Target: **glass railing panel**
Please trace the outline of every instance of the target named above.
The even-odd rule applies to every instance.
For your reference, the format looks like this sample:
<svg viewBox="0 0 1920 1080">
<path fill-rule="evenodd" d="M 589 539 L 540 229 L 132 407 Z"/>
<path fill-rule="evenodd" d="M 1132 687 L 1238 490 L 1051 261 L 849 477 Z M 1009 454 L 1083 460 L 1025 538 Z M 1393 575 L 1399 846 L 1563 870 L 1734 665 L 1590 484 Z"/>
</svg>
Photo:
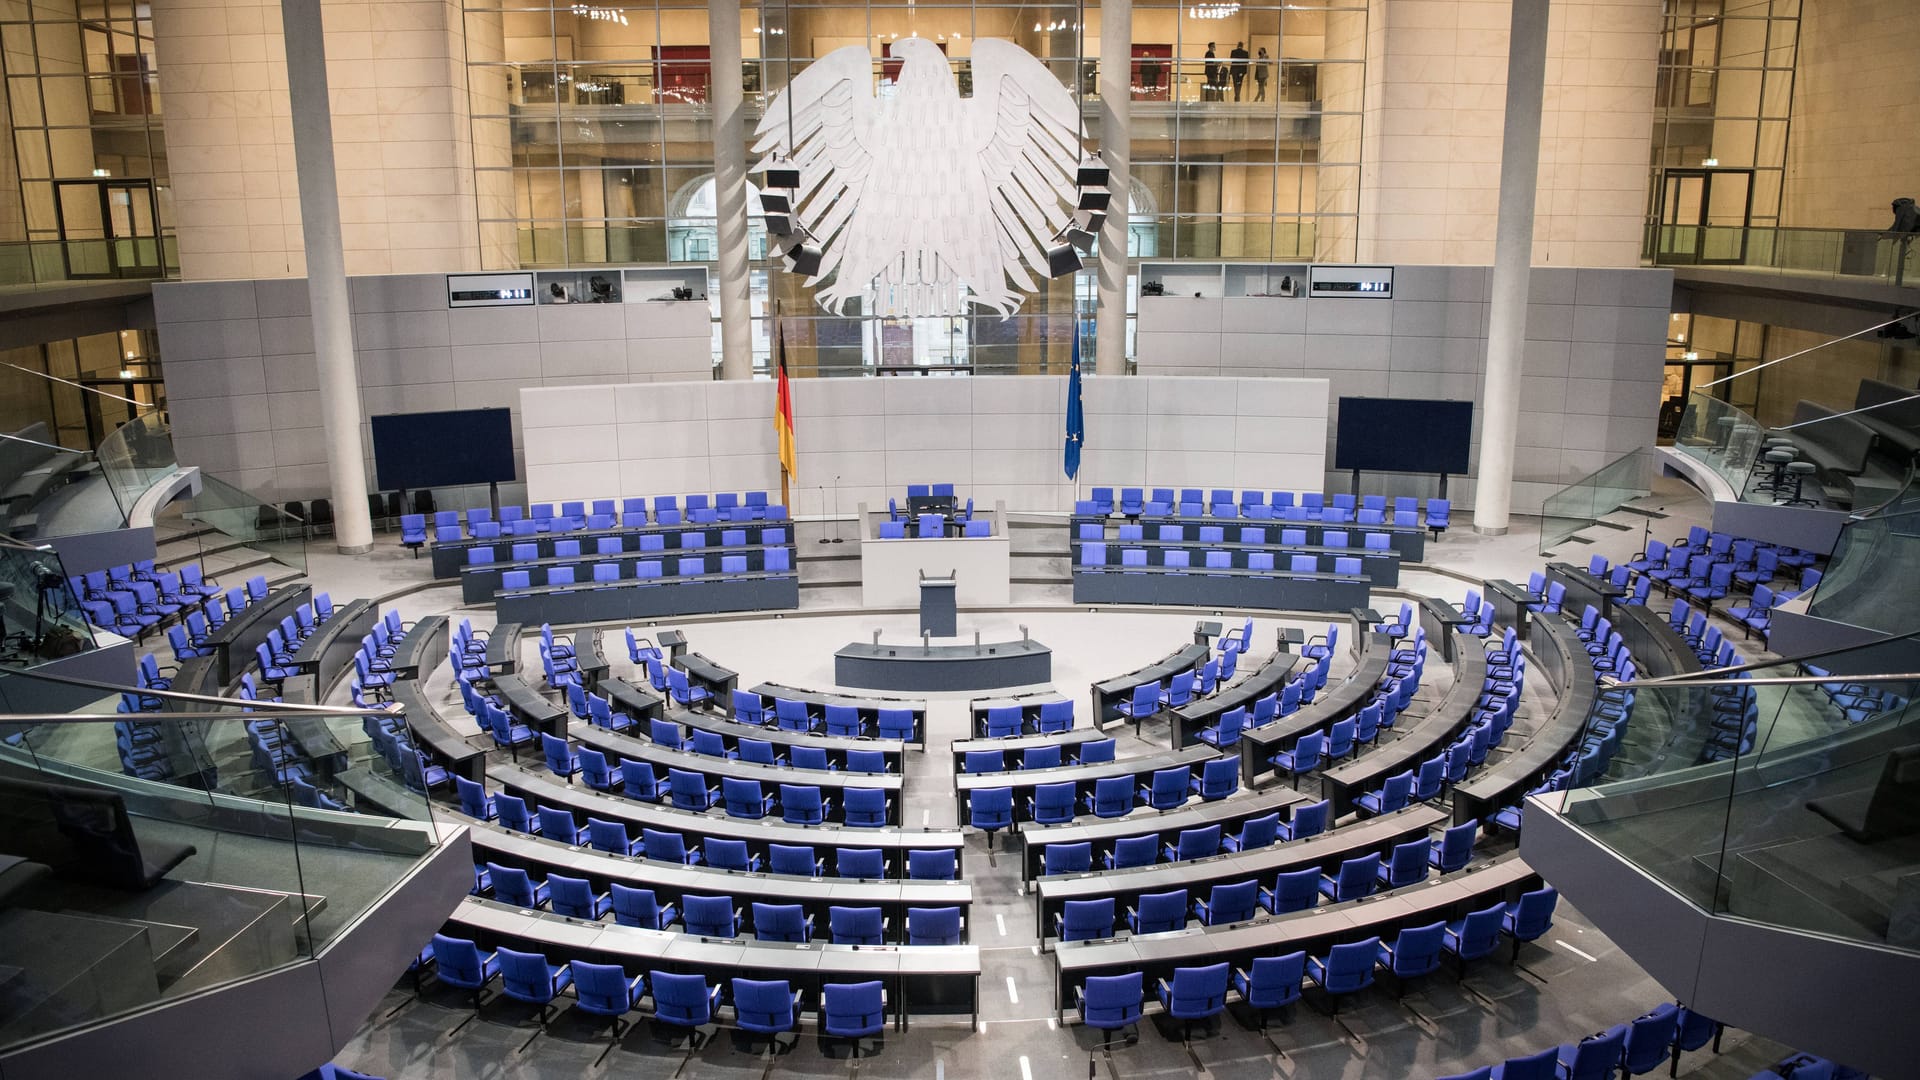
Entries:
<svg viewBox="0 0 1920 1080">
<path fill-rule="evenodd" d="M 77 516 L 83 520 L 91 518 L 86 512 L 86 493 L 81 487 L 94 470 L 94 453 L 57 446 L 45 422 L 36 422 L 16 431 L 0 433 L 0 532 L 22 539 L 77 531 L 63 524 Z M 106 515 L 112 515 L 113 500 L 102 492 Z M 105 527 L 117 527 L 123 520 Z"/>
<path fill-rule="evenodd" d="M 179 464 L 171 439 L 168 418 L 164 412 L 152 410 L 129 421 L 101 441 L 97 454 L 102 473 L 123 512 L 131 508 L 137 499 L 156 482 L 178 470 Z"/>
<path fill-rule="evenodd" d="M 0 541 L 0 668 L 26 669 L 98 647 L 82 601 L 66 574 L 62 561 L 55 550 Z M 112 616 L 104 609 L 99 609 L 111 626 Z"/>
<path fill-rule="evenodd" d="M 1559 544 L 1630 501 L 1648 494 L 1654 472 L 1652 451 L 1643 449 L 1622 456 L 1548 496 L 1542 503 L 1540 553 L 1546 554 Z"/>
<path fill-rule="evenodd" d="M 1909 949 L 1920 949 L 1901 889 L 1920 866 L 1920 709 L 1913 705 L 1920 685 L 1908 677 L 1832 675 L 1834 671 L 1874 670 L 1868 661 L 1920 644 L 1912 637 L 1798 661 L 1756 666 L 1733 677 L 1714 673 L 1686 680 L 1602 687 L 1613 708 L 1591 717 L 1563 813 L 1594 839 L 1708 912 Z"/>
<path fill-rule="evenodd" d="M 158 239 L 148 238 L 31 241 L 0 243 L 0 287 L 121 278 L 146 279 L 177 276 L 179 267 L 176 239 L 170 235 Z"/>
<path fill-rule="evenodd" d="M 1660 224 L 1649 226 L 1647 258 L 1656 265 L 1675 266 L 1695 265 L 1767 270 L 1790 274 L 1826 277 L 1868 277 L 1900 283 L 1914 279 L 1917 262 L 1913 234 L 1896 234 L 1872 230 L 1809 229 L 1762 226 Z"/>
<path fill-rule="evenodd" d="M 8 833 L 9 874 L 34 883 L 0 897 L 0 963 L 10 971 L 8 1012 L 0 1015 L 0 1049 L 47 1037 L 311 958 L 402 881 L 437 843 L 429 800 L 401 777 L 385 783 L 354 772 L 365 767 L 352 744 L 316 756 L 324 734 L 359 730 L 360 714 L 242 712 L 234 706 L 207 705 L 208 712 L 138 712 L 92 716 L 8 716 L 0 726 L 0 819 Z"/>
<path fill-rule="evenodd" d="M 1750 473 L 1765 437 L 1765 429 L 1754 417 L 1727 402 L 1700 391 L 1692 391 L 1689 396 L 1674 442 L 1676 449 L 1706 466 L 1722 479 L 1736 494 L 1744 497 L 1750 484 Z"/>
<path fill-rule="evenodd" d="M 304 573 L 307 567 L 306 554 L 307 522 L 216 477 L 202 473 L 202 490 L 184 503 L 182 514 L 189 521 L 215 529 L 221 536 L 201 536 L 200 541 L 203 554 L 216 547 L 228 547 L 237 542 L 266 554 L 285 565 Z"/>
<path fill-rule="evenodd" d="M 1920 625 L 1920 594 L 1907 587 L 1889 588 L 1887 583 L 1920 581 L 1920 507 L 1908 499 L 1870 516 L 1852 520 L 1843 526 L 1831 560 L 1809 600 L 1808 613 L 1823 619 L 1892 634 Z"/>
</svg>

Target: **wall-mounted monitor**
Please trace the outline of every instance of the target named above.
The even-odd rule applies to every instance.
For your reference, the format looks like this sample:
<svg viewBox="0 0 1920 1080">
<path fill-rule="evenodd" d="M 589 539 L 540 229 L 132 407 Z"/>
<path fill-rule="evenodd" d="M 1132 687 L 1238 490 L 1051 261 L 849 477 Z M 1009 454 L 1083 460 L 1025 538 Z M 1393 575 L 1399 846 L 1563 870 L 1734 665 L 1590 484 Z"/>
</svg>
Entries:
<svg viewBox="0 0 1920 1080">
<path fill-rule="evenodd" d="M 377 488 L 384 491 L 513 481 L 515 477 L 510 411 L 504 407 L 417 413 L 376 415 L 371 418 Z"/>
<path fill-rule="evenodd" d="M 1339 397 L 1334 468 L 1340 470 L 1454 474 L 1463 476 L 1468 470 L 1473 412 L 1472 401 L 1434 399 L 1353 397 Z"/>
<path fill-rule="evenodd" d="M 447 276 L 448 302 L 450 308 L 512 306 L 530 306 L 535 303 L 534 276 L 529 273 L 499 273 L 451 275 Z"/>
</svg>

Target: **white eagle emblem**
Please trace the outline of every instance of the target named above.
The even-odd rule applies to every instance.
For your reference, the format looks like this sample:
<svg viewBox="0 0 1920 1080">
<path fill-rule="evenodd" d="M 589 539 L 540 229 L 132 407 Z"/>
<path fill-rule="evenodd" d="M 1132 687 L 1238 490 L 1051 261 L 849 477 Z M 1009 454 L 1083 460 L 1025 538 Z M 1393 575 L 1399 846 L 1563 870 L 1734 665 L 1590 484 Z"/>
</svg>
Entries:
<svg viewBox="0 0 1920 1080">
<path fill-rule="evenodd" d="M 819 270 L 806 279 L 816 291 L 821 306 L 842 315 L 850 300 L 865 298 L 864 313 L 885 316 L 962 315 L 971 302 L 1007 316 L 1048 276 L 1048 247 L 1070 221 L 1082 151 L 1075 100 L 1057 78 L 1029 53 L 1005 39 L 977 39 L 971 52 L 972 98 L 961 98 L 945 54 L 929 39 L 911 38 L 894 41 L 890 58 L 903 61 L 891 98 L 874 98 L 871 55 L 863 45 L 837 49 L 802 70 L 768 107 L 756 132 L 755 153 L 788 159 L 800 172 L 795 215 L 823 251 Z"/>
</svg>

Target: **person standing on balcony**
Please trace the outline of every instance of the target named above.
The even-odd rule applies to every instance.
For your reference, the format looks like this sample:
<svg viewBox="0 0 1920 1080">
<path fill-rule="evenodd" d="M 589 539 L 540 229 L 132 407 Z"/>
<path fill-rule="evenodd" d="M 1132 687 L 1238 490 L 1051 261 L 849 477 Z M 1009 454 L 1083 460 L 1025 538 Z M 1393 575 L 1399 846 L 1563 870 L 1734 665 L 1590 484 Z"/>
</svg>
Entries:
<svg viewBox="0 0 1920 1080">
<path fill-rule="evenodd" d="M 1233 101 L 1241 101 L 1244 82 L 1246 77 L 1250 55 L 1244 47 L 1244 42 L 1237 42 L 1230 54 L 1231 62 L 1231 74 L 1233 89 Z"/>
<path fill-rule="evenodd" d="M 1220 68 L 1216 61 L 1216 44 L 1209 41 L 1205 54 L 1203 100 L 1218 100 L 1218 88 L 1221 84 Z"/>
<path fill-rule="evenodd" d="M 1253 65 L 1253 75 L 1256 91 L 1254 101 L 1265 101 L 1269 75 L 1270 61 L 1266 47 L 1260 47 Z"/>
</svg>

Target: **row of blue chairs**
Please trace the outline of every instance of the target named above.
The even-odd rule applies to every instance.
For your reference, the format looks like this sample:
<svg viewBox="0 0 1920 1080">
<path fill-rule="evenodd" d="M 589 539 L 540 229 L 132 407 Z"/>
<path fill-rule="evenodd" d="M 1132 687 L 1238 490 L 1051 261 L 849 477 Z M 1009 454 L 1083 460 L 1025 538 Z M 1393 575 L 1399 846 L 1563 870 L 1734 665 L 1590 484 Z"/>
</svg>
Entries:
<svg viewBox="0 0 1920 1080">
<path fill-rule="evenodd" d="M 179 573 L 156 571 L 152 559 L 89 573 L 68 580 L 88 621 L 98 628 L 142 640 L 149 630 L 200 612 L 208 628 L 216 631 L 230 616 L 268 594 L 265 576 L 255 576 L 244 585 L 222 590 L 218 582 L 202 577 L 198 564 L 185 565 Z"/>
<path fill-rule="evenodd" d="M 792 572 L 792 549 L 783 547 L 768 549 L 765 554 L 763 570 L 750 572 L 746 555 L 722 555 L 716 572 L 705 555 L 682 556 L 675 560 L 644 560 L 636 563 L 633 578 L 622 578 L 620 562 L 607 562 L 592 564 L 590 579 L 579 580 L 575 566 L 546 567 L 539 587 L 534 584 L 531 570 L 507 570 L 501 574 L 501 589 L 505 592 L 522 591 L 537 587 L 555 588 L 582 585 L 601 585 L 632 581 L 694 577 L 717 573 L 723 575 L 744 575 L 749 573 L 788 574 Z M 673 573 L 666 573 L 670 565 Z"/>
<path fill-rule="evenodd" d="M 1167 1016 L 1182 1023 L 1183 1037 L 1190 1036 L 1192 1026 L 1224 1013 L 1230 993 L 1261 1015 L 1264 1028 L 1267 1015 L 1301 1001 L 1306 985 L 1314 985 L 1329 1002 L 1329 1012 L 1338 1012 L 1340 1000 L 1374 985 L 1376 973 L 1392 974 L 1401 984 L 1437 972 L 1446 958 L 1452 957 L 1463 975 L 1468 963 L 1495 954 L 1503 937 L 1512 939 L 1516 956 L 1521 942 L 1536 940 L 1549 929 L 1558 893 L 1545 887 L 1509 903 L 1497 903 L 1460 919 L 1404 929 L 1389 943 L 1376 936 L 1333 946 L 1326 956 L 1311 956 L 1302 951 L 1255 959 L 1244 969 L 1226 963 L 1176 968 L 1171 979 L 1156 979 L 1155 994 Z M 1071 990 L 1083 1024 L 1109 1033 L 1138 1024 L 1144 1010 L 1144 975 L 1138 971 L 1118 975 L 1090 977 Z"/>
<path fill-rule="evenodd" d="M 1717 1054 L 1723 1027 L 1718 1021 L 1675 1003 L 1663 1003 L 1644 1015 L 1577 1041 L 1449 1077 L 1442 1080 L 1611 1080 L 1619 1076 L 1638 1076 L 1654 1071 L 1662 1064 L 1669 1065 L 1670 1076 L 1676 1076 L 1681 1054 L 1712 1044 Z"/>
<path fill-rule="evenodd" d="M 1108 738 L 1085 742 L 1066 747 L 1056 743 L 1027 747 L 1021 750 L 1019 757 L 1012 762 L 1012 771 L 1040 770 L 1072 765 L 1114 762 L 1117 740 Z M 988 748 L 964 751 L 961 761 L 963 775 L 988 774 L 1010 771 L 1006 751 Z"/>
<path fill-rule="evenodd" d="M 494 547 L 482 546 L 467 549 L 466 566 L 505 565 L 539 561 L 543 558 L 562 559 L 595 556 L 619 556 L 629 553 L 621 536 L 606 536 L 595 539 L 592 552 L 583 551 L 581 540 L 567 539 L 554 541 L 554 554 L 549 557 L 540 556 L 538 543 L 512 543 L 508 559 L 503 563 L 497 560 Z M 644 533 L 636 538 L 636 547 L 630 550 L 640 553 L 667 551 L 665 533 Z M 681 533 L 677 550 L 690 551 L 706 548 L 706 531 Z M 722 530 L 720 548 L 749 548 L 746 530 Z M 760 546 L 775 547 L 787 544 L 786 528 L 767 528 L 761 531 Z"/>
<path fill-rule="evenodd" d="M 1402 520 L 1384 515 L 1417 515 L 1422 508 L 1418 498 L 1403 496 L 1389 497 L 1378 495 L 1300 493 L 1297 504 L 1294 491 L 1271 491 L 1241 490 L 1236 498 L 1233 489 L 1182 489 L 1122 487 L 1116 500 L 1113 487 L 1094 487 L 1090 499 L 1076 503 L 1076 513 L 1101 516 L 1119 514 L 1128 518 L 1166 516 L 1273 519 L 1342 522 L 1362 520 L 1359 515 L 1366 512 L 1377 523 Z M 1450 522 L 1450 500 L 1435 497 L 1425 501 L 1425 528 L 1444 530 Z"/>
<path fill-rule="evenodd" d="M 1281 528 L 1277 535 L 1264 526 L 1239 526 L 1233 542 L 1242 545 L 1272 545 L 1281 548 L 1308 547 L 1305 528 Z M 1385 533 L 1340 529 L 1323 530 L 1316 547 L 1348 548 L 1353 535 L 1359 535 L 1361 550 L 1375 552 L 1392 551 L 1391 535 Z M 1184 526 L 1159 524 L 1151 538 L 1147 533 L 1147 526 L 1133 523 L 1118 525 L 1113 536 L 1121 544 L 1153 540 L 1162 543 L 1187 543 Z M 1208 525 L 1196 529 L 1196 540 L 1199 545 L 1228 543 L 1227 526 Z M 1105 525 L 1094 523 L 1080 523 L 1075 538 L 1083 542 L 1105 542 L 1108 538 Z"/>
<path fill-rule="evenodd" d="M 650 998 L 654 1024 L 692 1031 L 715 1021 L 724 1003 L 732 1006 L 736 1023 L 744 1030 L 771 1036 L 796 1030 L 805 1006 L 802 992 L 793 989 L 787 980 L 732 979 L 728 985 L 709 984 L 704 975 L 651 969 L 643 975 L 629 975 L 622 967 L 573 959 L 562 965 L 551 964 L 545 955 L 502 947 L 487 954 L 473 941 L 436 933 L 428 949 L 435 975 L 443 984 L 472 993 L 476 1017 L 482 1014 L 484 992 L 498 978 L 502 997 L 537 1007 L 538 1028 L 521 1047 L 522 1051 L 546 1029 L 567 989 L 572 988 L 574 1009 L 612 1022 L 611 1039 L 595 1067 L 628 1031 L 626 1018 Z M 882 1033 L 888 1017 L 883 983 L 876 981 L 823 984 L 818 1005 L 820 1031 L 830 1037 L 860 1039 Z"/>
<path fill-rule="evenodd" d="M 750 933 L 755 940 L 800 943 L 816 939 L 816 920 L 800 903 L 752 903 L 750 922 L 730 895 L 681 894 L 678 905 L 660 902 L 651 890 L 627 889 L 623 899 L 630 919 L 651 917 L 645 924 L 648 929 L 669 931 L 677 921 L 685 933 L 703 937 L 731 939 Z M 600 922 L 614 913 L 613 882 L 607 892 L 596 893 L 589 878 L 550 873 L 537 882 L 526 869 L 487 861 L 476 869 L 472 895 L 483 896 L 490 892 L 498 901 L 527 910 L 548 909 L 571 918 Z M 879 906 L 828 906 L 826 940 L 840 945 L 954 945 L 964 943 L 964 924 L 959 906 L 909 908 L 899 941 L 889 941 L 894 932 Z M 714 870 L 758 874 L 762 868 L 758 857 L 749 854 L 745 840 L 710 839 L 683 855 L 689 866 L 703 859 Z M 566 812 L 542 810 L 542 815 Z"/>
<path fill-rule="evenodd" d="M 1420 685 L 1428 653 L 1424 630 L 1416 626 L 1404 646 L 1397 646 L 1390 652 L 1387 672 L 1353 716 L 1336 721 L 1328 730 L 1303 733 L 1291 747 L 1269 756 L 1269 761 L 1298 788 L 1300 778 L 1338 759 L 1356 754 L 1360 747 L 1374 742 L 1381 730 L 1390 730 Z M 1321 658 L 1322 668 L 1330 661 L 1330 655 Z M 1329 628 L 1330 639 L 1336 635 L 1333 627 Z"/>
<path fill-rule="evenodd" d="M 947 534 L 947 521 L 944 515 L 934 514 L 920 514 L 914 524 L 914 538 L 944 538 Z M 984 518 L 956 518 L 956 522 L 961 526 L 960 535 L 971 538 L 993 536 L 991 522 Z M 907 530 L 908 521 L 888 521 L 880 523 L 876 535 L 879 540 L 908 538 Z M 967 512 L 971 513 L 970 501 Z"/>
<path fill-rule="evenodd" d="M 1107 543 L 1088 542 L 1081 545 L 1079 560 L 1075 564 L 1076 573 L 1098 573 L 1117 565 L 1123 573 L 1145 573 L 1153 570 L 1183 572 L 1191 570 L 1238 570 L 1308 576 L 1329 573 L 1353 577 L 1365 576 L 1364 563 L 1361 557 L 1323 557 L 1316 554 L 1290 554 L 1284 567 L 1277 566 L 1277 553 L 1268 551 L 1239 552 L 1226 550 L 1166 549 L 1160 552 L 1161 562 L 1149 564 L 1149 551 L 1143 548 L 1123 548 L 1118 551 L 1119 563 L 1111 562 Z M 1193 562 L 1194 555 L 1200 555 L 1202 562 Z"/>
<path fill-rule="evenodd" d="M 688 865 L 714 865 L 716 853 L 721 864 L 760 865 L 762 860 L 730 845 L 714 850 L 715 839 L 699 837 L 690 845 L 682 832 L 643 828 L 641 838 L 632 838 L 624 823 L 589 816 L 583 829 L 571 810 L 561 807 L 530 808 L 524 799 L 501 792 L 489 793 L 481 783 L 457 775 L 454 780 L 463 813 L 478 820 L 497 822 L 504 828 L 610 854 Z M 825 861 L 812 845 L 768 844 L 764 865 L 768 873 L 812 877 L 825 877 Z M 952 848 L 908 849 L 904 871 L 911 880 L 954 880 L 958 873 L 958 856 Z M 835 877 L 879 879 L 888 877 L 884 853 L 880 848 L 837 847 L 834 851 Z M 644 763 L 624 762 L 622 768 L 626 784 L 645 784 L 653 773 Z"/>
<path fill-rule="evenodd" d="M 436 511 L 430 524 L 424 514 L 401 515 L 402 543 L 411 546 L 432 542 L 493 538 L 503 535 L 525 535 L 658 524 L 745 522 L 786 519 L 787 507 L 770 503 L 764 490 L 741 493 L 691 494 L 682 496 L 669 495 L 647 498 L 602 499 L 560 502 L 557 512 L 553 503 L 502 506 L 497 517 L 489 507 L 474 507 L 464 511 Z"/>
</svg>

